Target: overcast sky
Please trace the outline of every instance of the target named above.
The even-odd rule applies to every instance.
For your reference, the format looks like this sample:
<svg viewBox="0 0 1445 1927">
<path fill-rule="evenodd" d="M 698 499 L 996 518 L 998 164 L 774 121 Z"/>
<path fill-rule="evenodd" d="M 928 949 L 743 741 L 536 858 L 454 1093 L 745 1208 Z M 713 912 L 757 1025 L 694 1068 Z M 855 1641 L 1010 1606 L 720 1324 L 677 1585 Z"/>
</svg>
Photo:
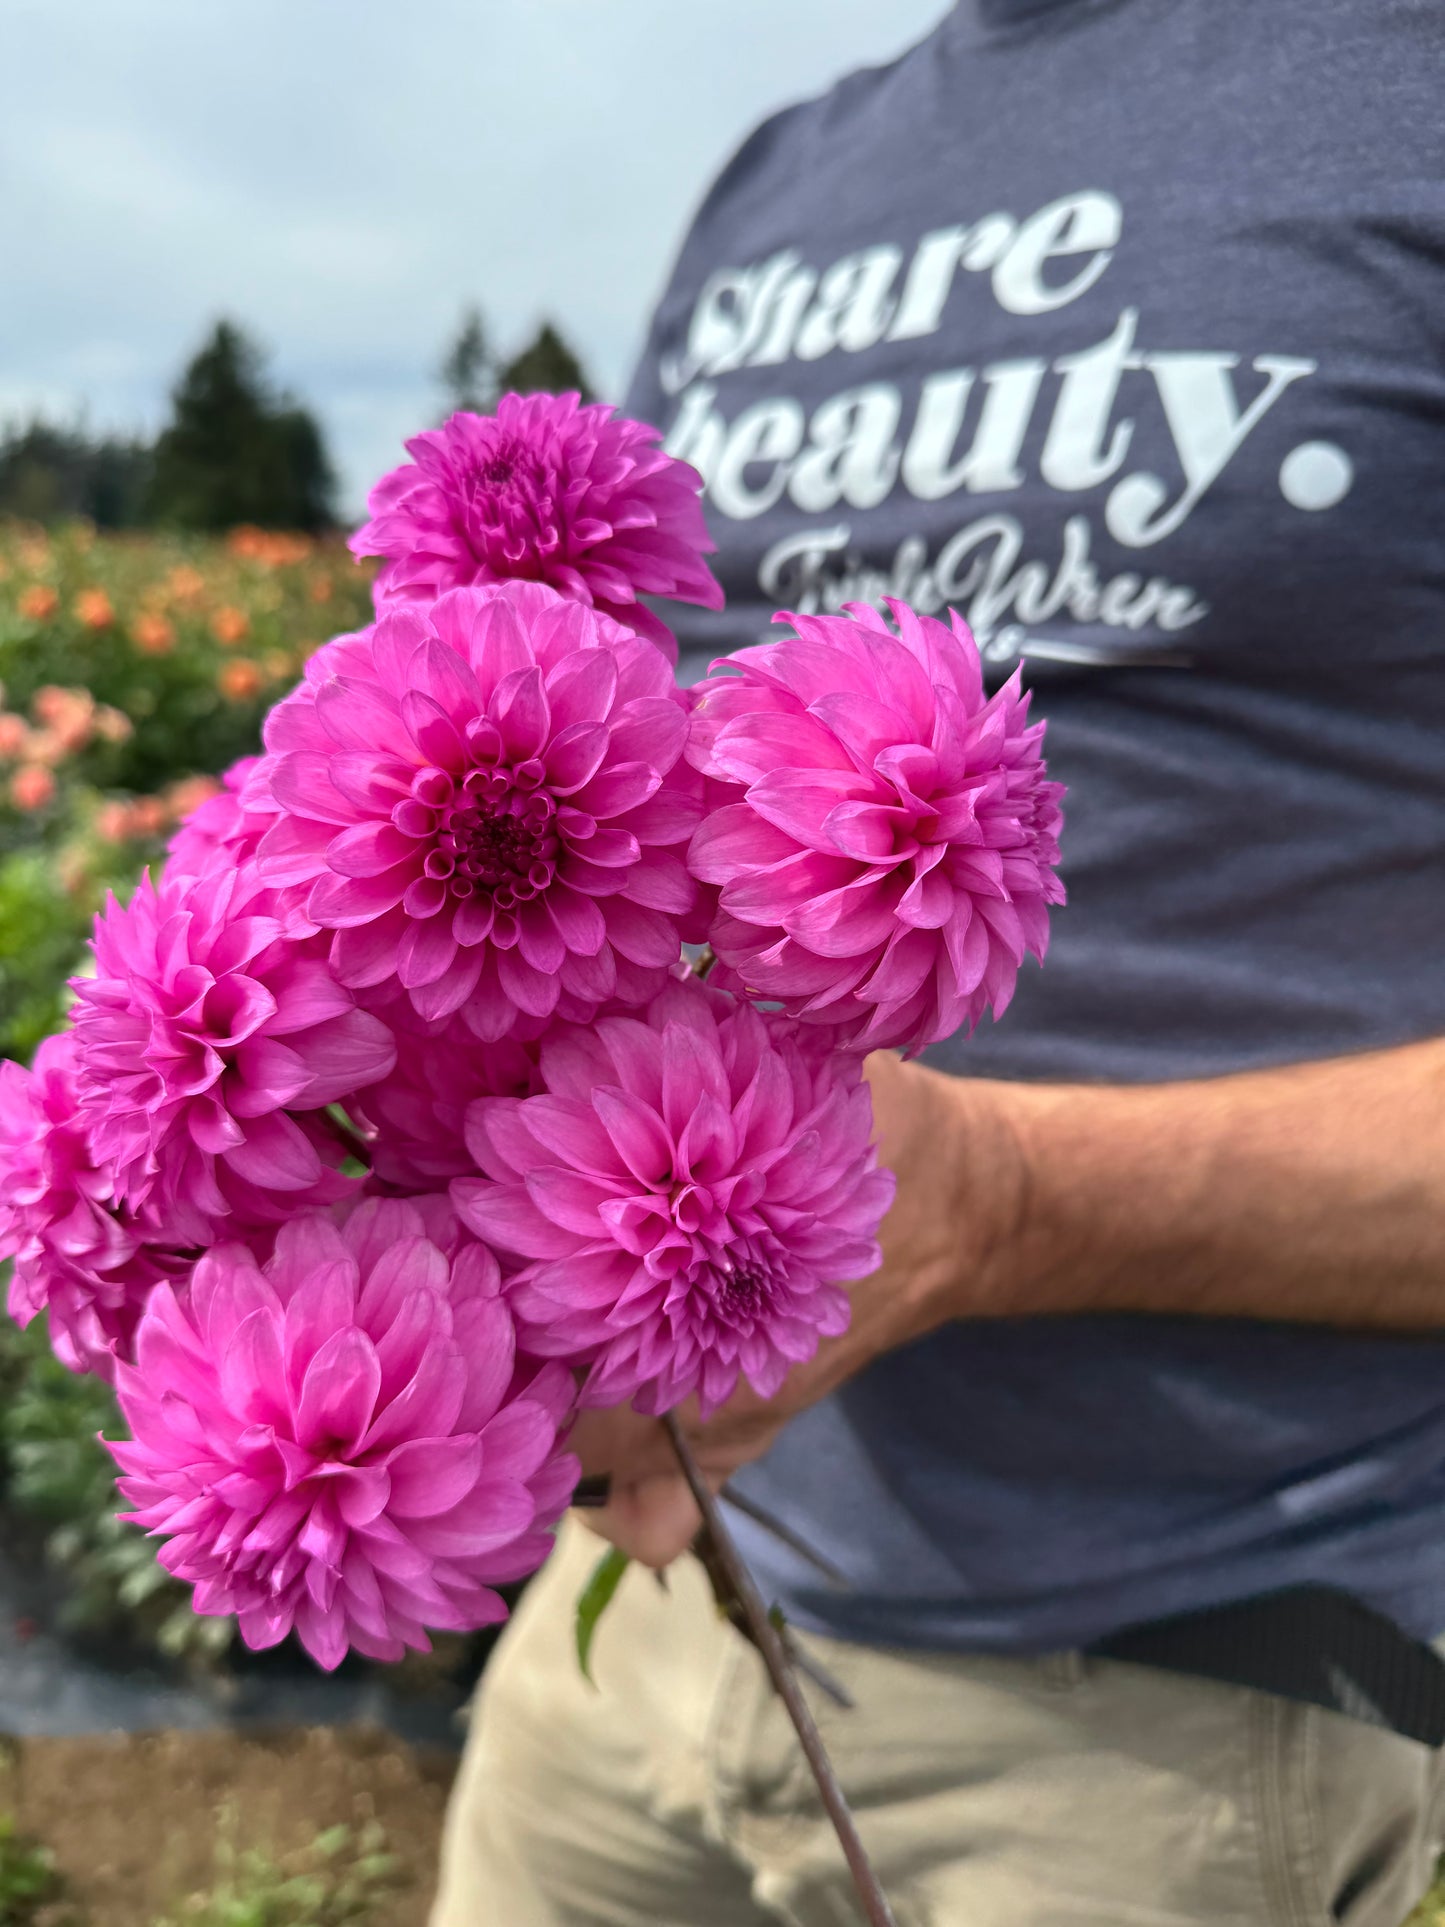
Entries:
<svg viewBox="0 0 1445 1927">
<path fill-rule="evenodd" d="M 848 68 L 893 57 L 948 10 L 940 0 L 298 0 L 0 0 L 5 86 L 0 146 L 0 418 L 37 407 L 114 428 L 154 428 L 180 365 L 218 314 L 248 323 L 273 353 L 275 373 L 321 413 L 350 510 L 439 405 L 433 371 L 466 303 L 479 300 L 503 348 L 518 346 L 545 314 L 558 320 L 603 394 L 616 396 L 693 203 L 740 136 L 776 105 L 822 89 Z"/>
</svg>

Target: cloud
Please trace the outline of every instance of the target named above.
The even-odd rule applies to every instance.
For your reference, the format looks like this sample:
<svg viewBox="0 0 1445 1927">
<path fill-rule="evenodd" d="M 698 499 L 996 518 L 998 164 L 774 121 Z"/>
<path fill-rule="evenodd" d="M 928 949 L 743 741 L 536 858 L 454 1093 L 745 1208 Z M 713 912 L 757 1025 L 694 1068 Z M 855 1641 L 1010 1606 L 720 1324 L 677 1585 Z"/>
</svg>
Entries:
<svg viewBox="0 0 1445 1927">
<path fill-rule="evenodd" d="M 247 322 L 274 351 L 277 374 L 322 413 L 351 506 L 438 404 L 432 373 L 464 304 L 479 300 L 503 345 L 519 344 L 544 314 L 556 318 L 605 392 L 618 392 L 691 207 L 732 147 L 762 115 L 866 62 L 891 58 L 947 10 L 938 0 L 497 0 L 353 0 L 344 8 L 286 0 L 199 6 L 192 0 L 73 0 L 65 6 L 9 3 L 6 27 L 7 111 L 0 119 L 0 260 L 0 405 L 68 402 L 109 426 L 154 426 L 182 360 L 218 313 Z"/>
</svg>

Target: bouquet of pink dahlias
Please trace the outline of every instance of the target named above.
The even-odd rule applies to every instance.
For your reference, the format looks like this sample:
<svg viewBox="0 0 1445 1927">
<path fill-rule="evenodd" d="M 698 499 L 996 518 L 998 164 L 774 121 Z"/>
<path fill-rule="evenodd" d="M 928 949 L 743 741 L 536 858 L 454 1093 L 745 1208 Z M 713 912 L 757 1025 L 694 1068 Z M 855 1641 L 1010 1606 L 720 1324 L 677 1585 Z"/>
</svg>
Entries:
<svg viewBox="0 0 1445 1927">
<path fill-rule="evenodd" d="M 878 1167 L 863 1054 L 878 1045 L 913 1050 L 1004 1008 L 1025 955 L 1043 956 L 1057 885 L 1058 797 L 1016 682 L 988 697 L 969 632 L 907 611 L 793 619 L 793 635 L 722 661 L 686 699 L 673 684 L 670 636 L 641 598 L 671 595 L 719 607 L 694 471 L 663 454 L 654 431 L 571 397 L 504 398 L 494 418 L 462 416 L 408 445 L 414 461 L 383 480 L 354 547 L 384 557 L 373 624 L 325 643 L 266 722 L 264 753 L 237 766 L 175 836 L 164 872 L 97 919 L 93 972 L 76 980 L 74 1026 L 23 1067 L 0 1066 L 0 1256 L 12 1260 L 9 1309 L 23 1323 L 45 1309 L 63 1362 L 113 1378 L 130 1436 L 113 1444 L 125 1500 L 203 1612 L 232 1613 L 252 1646 L 296 1635 L 329 1668 L 351 1647 L 381 1659 L 502 1615 L 497 1586 L 537 1567 L 578 1477 L 566 1436 L 581 1405 L 713 1411 L 744 1380 L 764 1398 L 849 1321 L 848 1285 L 874 1271 L 893 1178 Z"/>
</svg>

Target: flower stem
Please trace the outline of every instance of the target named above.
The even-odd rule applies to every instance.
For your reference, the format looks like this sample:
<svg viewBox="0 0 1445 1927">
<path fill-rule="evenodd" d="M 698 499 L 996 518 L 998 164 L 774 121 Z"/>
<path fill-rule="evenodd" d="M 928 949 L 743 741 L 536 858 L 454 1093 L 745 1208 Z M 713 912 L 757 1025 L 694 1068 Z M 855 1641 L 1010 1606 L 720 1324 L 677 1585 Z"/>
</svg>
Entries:
<svg viewBox="0 0 1445 1927">
<path fill-rule="evenodd" d="M 701 1472 L 674 1414 L 668 1413 L 662 1421 L 685 1478 L 700 1511 L 717 1560 L 748 1623 L 749 1631 L 794 1727 L 818 1787 L 823 1804 L 837 1834 L 870 1927 L 897 1927 L 895 1917 L 868 1859 L 845 1796 L 788 1657 L 784 1642 L 730 1533 L 715 1498 Z"/>
<path fill-rule="evenodd" d="M 326 1121 L 335 1136 L 348 1155 L 367 1168 L 371 1167 L 371 1152 L 369 1143 L 331 1107 L 325 1113 Z"/>
</svg>

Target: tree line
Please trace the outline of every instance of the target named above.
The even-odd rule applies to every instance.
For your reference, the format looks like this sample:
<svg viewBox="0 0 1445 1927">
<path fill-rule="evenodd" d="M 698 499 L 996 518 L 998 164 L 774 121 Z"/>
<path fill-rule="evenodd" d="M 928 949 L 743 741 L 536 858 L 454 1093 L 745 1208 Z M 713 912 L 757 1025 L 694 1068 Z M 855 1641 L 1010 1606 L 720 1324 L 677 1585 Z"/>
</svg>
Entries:
<svg viewBox="0 0 1445 1927">
<path fill-rule="evenodd" d="M 171 396 L 170 418 L 153 442 L 141 437 L 90 433 L 84 426 L 35 417 L 0 430 L 0 513 L 47 523 L 82 516 L 104 528 L 168 528 L 207 532 L 246 524 L 316 533 L 336 525 L 335 477 L 321 425 L 311 410 L 275 385 L 258 343 L 233 321 L 220 320 L 183 372 Z M 487 413 L 502 393 L 579 389 L 589 399 L 591 388 L 573 351 L 549 321 L 514 355 L 498 353 L 477 307 L 466 311 L 438 371 L 448 414 L 459 407 Z"/>
</svg>

